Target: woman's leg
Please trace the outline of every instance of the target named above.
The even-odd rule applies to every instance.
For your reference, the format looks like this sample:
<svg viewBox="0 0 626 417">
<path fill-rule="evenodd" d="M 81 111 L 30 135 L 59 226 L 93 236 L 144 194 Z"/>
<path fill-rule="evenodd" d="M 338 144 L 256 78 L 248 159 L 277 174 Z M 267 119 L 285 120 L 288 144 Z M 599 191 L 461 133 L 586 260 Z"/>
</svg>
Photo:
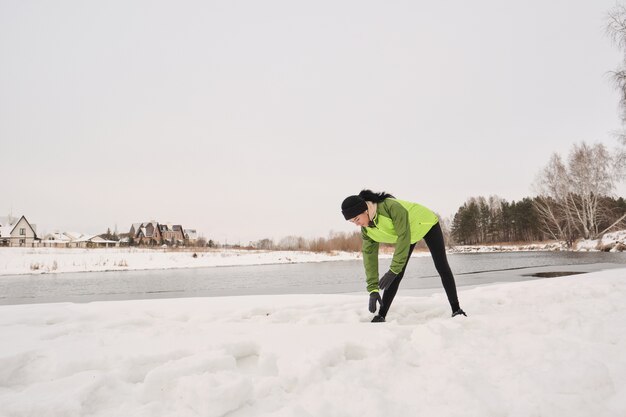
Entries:
<svg viewBox="0 0 626 417">
<path fill-rule="evenodd" d="M 399 275 L 395 278 L 390 286 L 383 292 L 382 303 L 378 315 L 382 317 L 386 317 L 386 315 L 392 303 L 404 274 L 412 253 L 416 244 L 412 244 L 410 247 L 407 259 L 402 270 Z"/>
<path fill-rule="evenodd" d="M 450 268 L 447 260 L 443 235 L 440 225 L 438 223 L 425 235 L 424 239 L 430 251 L 436 268 L 441 278 L 445 291 L 453 312 L 459 309 L 459 304 L 454 277 Z"/>
</svg>

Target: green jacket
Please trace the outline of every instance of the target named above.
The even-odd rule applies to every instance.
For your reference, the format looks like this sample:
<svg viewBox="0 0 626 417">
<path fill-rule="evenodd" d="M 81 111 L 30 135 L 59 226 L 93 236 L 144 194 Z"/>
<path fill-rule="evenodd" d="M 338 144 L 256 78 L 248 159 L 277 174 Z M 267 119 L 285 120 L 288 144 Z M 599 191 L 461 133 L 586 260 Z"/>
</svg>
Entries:
<svg viewBox="0 0 626 417">
<path fill-rule="evenodd" d="M 361 228 L 363 241 L 362 250 L 366 276 L 368 292 L 377 292 L 379 279 L 378 264 L 378 257 L 379 243 L 386 243 L 395 244 L 395 249 L 390 268 L 392 272 L 399 274 L 407 261 L 409 254 L 410 245 L 422 239 L 426 234 L 438 221 L 438 217 L 429 209 L 418 204 L 391 198 L 388 198 L 377 204 L 377 212 L 369 226 Z"/>
</svg>

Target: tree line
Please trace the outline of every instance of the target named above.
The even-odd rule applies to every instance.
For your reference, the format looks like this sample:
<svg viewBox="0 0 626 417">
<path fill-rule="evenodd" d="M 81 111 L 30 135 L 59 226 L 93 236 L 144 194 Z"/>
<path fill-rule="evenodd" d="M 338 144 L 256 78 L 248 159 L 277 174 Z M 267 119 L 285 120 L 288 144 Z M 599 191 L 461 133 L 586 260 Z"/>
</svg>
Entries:
<svg viewBox="0 0 626 417">
<path fill-rule="evenodd" d="M 518 241 L 523 242 L 540 241 L 549 239 L 563 241 L 570 246 L 579 238 L 596 239 L 606 232 L 626 226 L 626 203 L 622 197 L 617 198 L 613 196 L 616 185 L 624 177 L 625 153 L 623 147 L 610 152 L 603 144 L 590 145 L 584 142 L 573 146 L 567 158 L 555 153 L 539 174 L 534 185 L 537 196 L 510 203 L 496 196 L 487 199 L 483 197 L 471 198 L 456 212 L 452 224 L 452 236 L 459 244 L 475 244 Z"/>
<path fill-rule="evenodd" d="M 526 243 L 550 240 L 561 240 L 571 246 L 576 239 L 585 237 L 582 226 L 576 229 L 574 220 L 569 223 L 575 227 L 569 229 L 561 227 L 562 235 L 558 231 L 558 224 L 567 225 L 568 221 L 565 217 L 559 222 L 552 224 L 550 219 L 543 218 L 540 207 L 547 204 L 556 206 L 556 202 L 541 196 L 523 198 L 522 200 L 509 202 L 496 196 L 487 198 L 481 196 L 469 198 L 458 210 L 454 216 L 451 226 L 450 234 L 453 244 L 466 245 L 473 245 L 503 243 Z M 626 227 L 623 216 L 626 212 L 626 202 L 623 197 L 616 198 L 608 196 L 597 198 L 602 215 L 597 224 L 599 230 L 611 230 Z M 588 238 L 597 238 L 600 234 L 588 235 Z M 582 201 L 579 196 L 571 196 L 576 201 Z M 609 229 L 612 224 L 614 229 Z"/>
</svg>

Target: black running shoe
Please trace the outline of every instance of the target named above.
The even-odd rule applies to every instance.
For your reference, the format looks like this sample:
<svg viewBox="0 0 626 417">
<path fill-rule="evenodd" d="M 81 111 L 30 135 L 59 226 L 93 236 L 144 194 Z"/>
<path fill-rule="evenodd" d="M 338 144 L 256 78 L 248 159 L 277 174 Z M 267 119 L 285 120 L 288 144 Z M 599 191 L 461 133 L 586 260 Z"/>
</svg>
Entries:
<svg viewBox="0 0 626 417">
<path fill-rule="evenodd" d="M 379 315 L 375 315 L 371 321 L 372 323 L 379 322 L 385 322 L 385 318 Z"/>
</svg>

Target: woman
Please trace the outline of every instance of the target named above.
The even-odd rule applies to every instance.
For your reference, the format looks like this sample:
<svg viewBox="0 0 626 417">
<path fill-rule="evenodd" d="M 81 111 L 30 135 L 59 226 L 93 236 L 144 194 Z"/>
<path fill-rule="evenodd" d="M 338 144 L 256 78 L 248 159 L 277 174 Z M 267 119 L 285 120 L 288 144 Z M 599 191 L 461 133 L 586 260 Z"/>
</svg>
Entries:
<svg viewBox="0 0 626 417">
<path fill-rule="evenodd" d="M 459 315 L 466 315 L 459 305 L 454 278 L 447 261 L 443 235 L 437 216 L 429 209 L 418 204 L 400 200 L 385 192 L 375 193 L 370 190 L 363 190 L 359 194 L 347 197 L 343 202 L 341 208 L 345 219 L 361 227 L 363 243 L 362 249 L 367 282 L 367 289 L 370 294 L 369 311 L 375 313 L 376 303 L 381 304 L 378 313 L 371 322 L 383 322 L 395 296 L 416 243 L 423 238 L 428 246 L 441 279 L 452 309 L 452 317 Z M 389 272 L 388 270 L 378 282 L 378 255 L 379 243 L 388 243 L 395 244 L 395 249 Z M 382 300 L 378 290 L 384 290 Z"/>
</svg>

